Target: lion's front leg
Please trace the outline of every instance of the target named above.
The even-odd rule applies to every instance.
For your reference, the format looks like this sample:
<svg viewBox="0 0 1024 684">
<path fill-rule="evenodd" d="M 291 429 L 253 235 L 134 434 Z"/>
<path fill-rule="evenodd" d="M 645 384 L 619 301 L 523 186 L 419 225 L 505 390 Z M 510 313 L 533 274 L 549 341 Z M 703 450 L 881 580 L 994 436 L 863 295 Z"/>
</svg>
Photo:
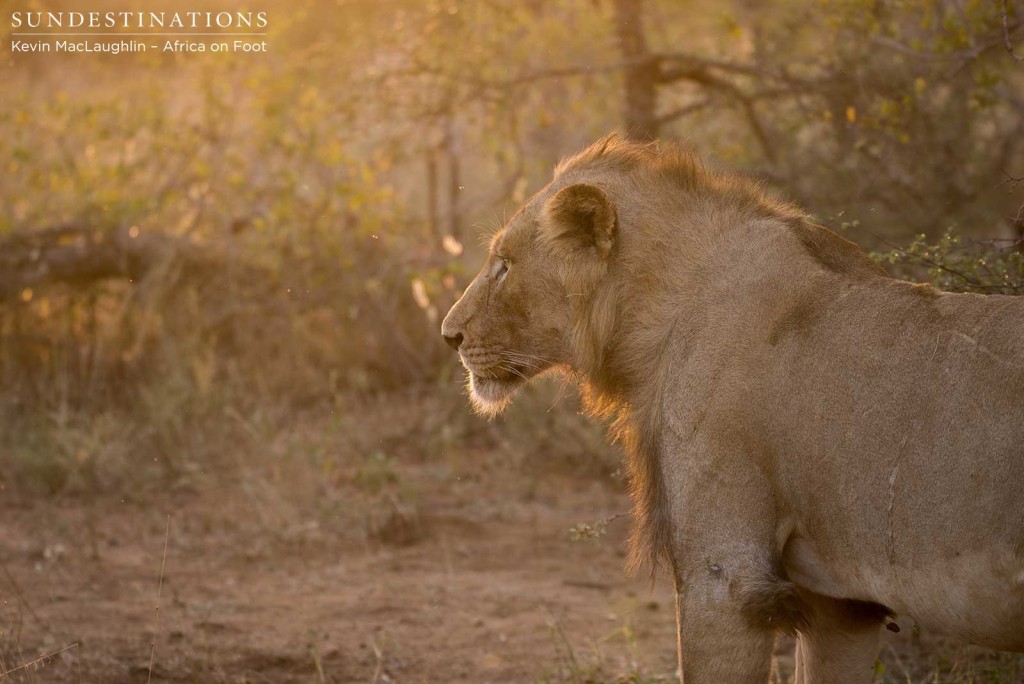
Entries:
<svg viewBox="0 0 1024 684">
<path fill-rule="evenodd" d="M 749 683 L 764 684 L 769 680 L 773 644 L 777 631 L 800 628 L 803 618 L 802 603 L 795 587 L 780 576 L 776 543 L 776 507 L 770 488 L 757 468 L 743 466 L 733 453 L 726 464 L 710 450 L 691 450 L 666 467 L 667 499 L 672 511 L 671 548 L 676 594 L 680 667 L 685 684 Z"/>
<path fill-rule="evenodd" d="M 725 682 L 741 684 L 766 684 L 770 675 L 772 649 L 775 636 L 772 629 L 751 623 L 746 614 L 742 600 L 736 596 L 730 596 L 729 581 L 723 577 L 724 570 L 705 570 L 710 576 L 705 580 L 697 580 L 691 572 L 689 578 L 676 581 L 676 603 L 680 670 L 684 684 L 715 684 Z"/>
</svg>

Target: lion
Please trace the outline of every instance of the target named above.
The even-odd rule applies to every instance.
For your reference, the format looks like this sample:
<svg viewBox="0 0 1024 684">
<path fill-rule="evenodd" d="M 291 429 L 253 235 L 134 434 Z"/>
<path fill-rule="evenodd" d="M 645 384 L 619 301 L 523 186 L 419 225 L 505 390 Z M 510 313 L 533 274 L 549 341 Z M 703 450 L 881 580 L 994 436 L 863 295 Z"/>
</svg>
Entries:
<svg viewBox="0 0 1024 684">
<path fill-rule="evenodd" d="M 483 414 L 497 414 L 530 377 L 559 370 L 578 380 L 588 412 L 611 421 L 612 434 L 625 446 L 634 516 L 629 565 L 666 568 L 675 586 L 680 668 L 685 684 L 767 682 L 777 632 L 797 634 L 796 677 L 800 684 L 872 682 L 881 626 L 899 614 L 973 644 L 1024 652 L 1024 297 L 948 293 L 888 277 L 859 247 L 815 223 L 799 209 L 771 198 L 751 181 L 706 170 L 695 156 L 678 145 L 631 142 L 612 135 L 557 165 L 552 181 L 531 198 L 492 239 L 485 265 L 443 321 L 442 334 L 466 367 L 471 400 Z"/>
</svg>

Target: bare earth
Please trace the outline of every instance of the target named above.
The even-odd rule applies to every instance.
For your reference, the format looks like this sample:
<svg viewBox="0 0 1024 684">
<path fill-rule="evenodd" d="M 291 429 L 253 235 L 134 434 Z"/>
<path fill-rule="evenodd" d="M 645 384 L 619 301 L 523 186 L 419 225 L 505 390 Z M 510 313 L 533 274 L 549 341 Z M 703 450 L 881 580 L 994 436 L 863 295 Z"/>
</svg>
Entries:
<svg viewBox="0 0 1024 684">
<path fill-rule="evenodd" d="M 371 539 L 362 526 L 340 535 L 313 518 L 275 535 L 238 522 L 251 515 L 244 494 L 223 489 L 139 501 L 93 502 L 62 498 L 16 503 L 7 500 L 0 509 L 0 582 L 3 668 L 7 670 L 75 643 L 79 645 L 35 666 L 9 674 L 9 681 L 62 682 L 82 682 L 146 682 L 155 631 L 152 681 L 253 682 L 493 682 L 561 681 L 577 657 L 580 669 L 596 666 L 595 647 L 609 671 L 628 672 L 634 659 L 648 671 L 674 671 L 673 618 L 664 580 L 652 595 L 648 583 L 624 578 L 621 550 L 625 521 L 616 522 L 602 542 L 570 542 L 568 528 L 625 508 L 624 495 L 600 483 L 564 478 L 546 483 L 532 501 L 503 504 L 493 498 L 473 500 L 466 484 L 419 498 L 416 530 L 389 542 Z M 162 589 L 159 583 L 165 536 L 168 542 Z"/>
<path fill-rule="evenodd" d="M 193 682 L 511 682 L 672 682 L 675 670 L 674 619 L 668 581 L 659 578 L 653 592 L 646 578 L 628 580 L 623 573 L 623 542 L 629 519 L 615 520 L 600 541 L 571 542 L 568 528 L 628 509 L 622 488 L 613 478 L 552 473 L 528 476 L 493 456 L 469 448 L 440 462 L 426 458 L 401 460 L 377 491 L 364 466 L 344 460 L 334 469 L 311 468 L 305 461 L 269 466 L 265 460 L 146 495 L 30 497 L 0 489 L 0 673 L 2 682 Z M 984 672 L 988 657 L 919 640 L 905 622 L 901 635 L 885 634 L 886 681 L 976 681 L 968 678 L 931 679 L 941 662 L 951 672 Z M 791 639 L 778 642 L 778 669 L 784 679 L 792 667 Z M 314 434 L 324 426 L 312 425 L 302 434 Z"/>
</svg>

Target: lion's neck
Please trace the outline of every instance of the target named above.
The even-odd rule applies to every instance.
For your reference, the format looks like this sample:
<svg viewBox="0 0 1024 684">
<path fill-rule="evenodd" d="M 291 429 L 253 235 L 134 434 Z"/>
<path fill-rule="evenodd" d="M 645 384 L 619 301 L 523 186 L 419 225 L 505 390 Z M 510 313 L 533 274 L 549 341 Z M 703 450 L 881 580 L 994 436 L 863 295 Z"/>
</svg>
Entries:
<svg viewBox="0 0 1024 684">
<path fill-rule="evenodd" d="M 652 221 L 633 234 L 623 234 L 621 258 L 605 289 L 597 293 L 584 323 L 586 334 L 578 329 L 576 339 L 588 341 L 577 366 L 599 405 L 636 406 L 647 403 L 658 388 L 651 380 L 664 377 L 669 357 L 673 363 L 684 363 L 695 343 L 705 334 L 708 323 L 716 321 L 725 310 L 736 311 L 756 299 L 762 299 L 765 289 L 780 293 L 805 286 L 790 279 L 782 265 L 797 252 L 804 253 L 798 237 L 783 220 L 758 218 L 725 212 L 717 216 L 683 214 L 663 224 Z"/>
</svg>

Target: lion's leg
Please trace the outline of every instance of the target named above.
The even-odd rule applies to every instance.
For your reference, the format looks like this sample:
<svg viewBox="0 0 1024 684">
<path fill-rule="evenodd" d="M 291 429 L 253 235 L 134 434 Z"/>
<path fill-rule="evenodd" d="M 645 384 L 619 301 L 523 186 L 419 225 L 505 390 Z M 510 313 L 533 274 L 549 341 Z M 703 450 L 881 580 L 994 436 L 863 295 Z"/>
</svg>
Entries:
<svg viewBox="0 0 1024 684">
<path fill-rule="evenodd" d="M 744 613 L 742 602 L 727 596 L 729 580 L 713 575 L 705 582 L 695 582 L 692 577 L 684 584 L 677 582 L 676 603 L 680 670 L 684 684 L 717 684 L 725 682 L 740 684 L 766 684 L 770 675 L 772 649 L 775 636 L 774 631 L 766 626 L 754 625 Z"/>
<path fill-rule="evenodd" d="M 673 482 L 669 500 L 672 512 L 671 552 L 675 583 L 680 667 L 685 684 L 765 684 L 769 678 L 776 631 L 790 629 L 800 624 L 801 608 L 796 588 L 779 576 L 775 540 L 774 506 L 767 488 L 753 469 L 730 473 L 722 468 L 698 468 L 700 455 L 692 453 L 684 464 L 693 468 Z"/>
<path fill-rule="evenodd" d="M 796 587 L 780 576 L 778 507 L 773 488 L 755 459 L 734 444 L 730 424 L 713 430 L 707 421 L 702 429 L 693 426 L 689 418 L 672 420 L 662 451 L 661 470 L 665 491 L 664 510 L 669 523 L 667 532 L 676 592 L 680 668 L 685 684 L 767 684 L 776 632 L 801 626 L 802 607 Z"/>
<path fill-rule="evenodd" d="M 879 645 L 880 628 L 886 611 L 881 606 L 855 601 L 846 601 L 808 594 L 802 596 L 807 609 L 808 625 L 800 631 L 796 661 L 796 684 L 859 684 L 872 682 Z"/>
</svg>

